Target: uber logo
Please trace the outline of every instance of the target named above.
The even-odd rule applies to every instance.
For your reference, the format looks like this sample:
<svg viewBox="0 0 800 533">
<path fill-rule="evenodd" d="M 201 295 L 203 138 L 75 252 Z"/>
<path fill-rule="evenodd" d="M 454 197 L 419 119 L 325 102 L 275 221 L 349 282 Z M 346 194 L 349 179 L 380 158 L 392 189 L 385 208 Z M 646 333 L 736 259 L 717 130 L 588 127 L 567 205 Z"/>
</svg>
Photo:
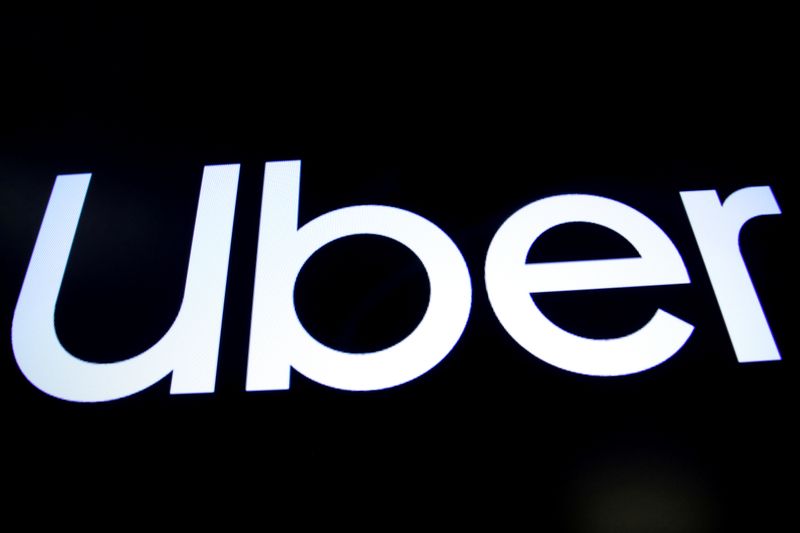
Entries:
<svg viewBox="0 0 800 533">
<path fill-rule="evenodd" d="M 420 215 L 399 208 L 375 205 L 352 206 L 329 212 L 298 228 L 300 161 L 267 162 L 265 170 L 246 382 L 247 391 L 289 389 L 291 368 L 326 386 L 355 391 L 384 389 L 406 383 L 424 374 L 449 354 L 463 333 L 471 309 L 472 291 L 467 265 L 459 249 L 444 231 Z M 658 365 L 680 350 L 694 330 L 692 325 L 660 309 L 643 328 L 616 339 L 588 339 L 565 331 L 542 314 L 529 296 L 533 293 L 679 284 L 691 282 L 683 261 L 669 237 L 649 217 L 622 203 L 601 196 L 569 194 L 539 199 L 512 214 L 500 227 L 487 250 L 485 280 L 491 306 L 499 320 L 514 340 L 536 357 L 564 370 L 596 376 L 617 376 L 640 372 Z M 56 180 L 20 293 L 12 324 L 12 343 L 16 361 L 27 380 L 46 393 L 69 401 L 90 402 L 115 400 L 143 390 L 171 373 L 171 394 L 214 392 L 239 165 L 217 165 L 204 168 L 182 304 L 173 324 L 161 340 L 141 354 L 120 362 L 101 364 L 84 361 L 67 352 L 58 340 L 54 324 L 55 307 L 90 180 L 91 174 L 59 175 Z M 395 239 L 414 253 L 424 267 L 430 282 L 430 299 L 422 320 L 406 338 L 387 348 L 364 354 L 348 354 L 320 343 L 303 328 L 294 307 L 294 287 L 301 268 L 317 250 L 337 239 L 362 233 Z M 780 356 L 739 248 L 739 232 L 746 222 L 757 216 L 781 214 L 770 187 L 742 188 L 721 203 L 715 191 L 687 191 L 680 194 L 739 362 L 778 361 Z M 628 240 L 641 256 L 634 258 L 526 264 L 526 254 L 535 240 L 552 227 L 571 222 L 586 222 L 605 226 Z"/>
</svg>

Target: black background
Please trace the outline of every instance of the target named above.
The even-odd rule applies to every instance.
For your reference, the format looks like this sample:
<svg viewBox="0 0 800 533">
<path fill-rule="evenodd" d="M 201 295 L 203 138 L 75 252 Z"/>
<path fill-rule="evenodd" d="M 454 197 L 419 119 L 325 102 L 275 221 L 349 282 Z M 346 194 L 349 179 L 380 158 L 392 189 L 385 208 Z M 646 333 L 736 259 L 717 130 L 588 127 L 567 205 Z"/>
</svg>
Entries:
<svg viewBox="0 0 800 533">
<path fill-rule="evenodd" d="M 38 523 L 113 521 L 184 524 L 224 518 L 228 525 L 272 525 L 280 516 L 298 525 L 364 526 L 497 524 L 546 531 L 771 531 L 791 521 L 797 471 L 794 398 L 798 354 L 790 334 L 796 129 L 789 33 L 774 21 L 747 14 L 603 13 L 635 23 L 601 24 L 598 13 L 536 14 L 384 9 L 322 12 L 309 6 L 253 12 L 79 7 L 4 14 L 0 136 L 1 297 L 4 479 L 8 509 Z M 360 393 L 333 390 L 293 373 L 289 392 L 246 393 L 244 383 L 264 162 L 302 159 L 300 223 L 342 206 L 368 204 L 394 205 L 422 215 L 449 233 L 467 260 L 474 290 L 470 320 L 458 345 L 441 364 L 411 383 L 384 391 Z M 495 319 L 484 290 L 483 264 L 490 239 L 507 216 L 536 199 L 562 193 L 593 193 L 625 202 L 653 219 L 676 243 L 693 281 L 689 285 L 536 296 L 536 301 L 555 322 L 576 333 L 599 338 L 623 335 L 640 327 L 661 307 L 696 326 L 685 347 L 662 365 L 638 375 L 615 378 L 588 378 L 551 367 L 517 346 Z M 91 172 L 93 176 L 56 310 L 56 326 L 64 347 L 84 359 L 101 362 L 130 358 L 159 340 L 179 309 L 203 165 L 242 163 L 215 394 L 170 396 L 168 379 L 134 396 L 104 404 L 74 404 L 49 397 L 28 383 L 15 364 L 9 336 L 14 306 L 56 174 Z M 389 345 L 408 334 L 423 313 L 429 287 L 420 263 L 400 245 L 378 237 L 353 237 L 325 247 L 310 260 L 299 276 L 295 300 L 302 322 L 317 338 L 342 350 L 363 351 Z M 716 189 L 722 197 L 748 185 L 770 185 L 784 214 L 756 219 L 742 230 L 741 246 L 783 361 L 744 365 L 737 362 L 678 194 L 681 190 Z M 531 261 L 630 256 L 631 246 L 609 232 L 577 225 L 552 230 L 532 247 Z"/>
</svg>

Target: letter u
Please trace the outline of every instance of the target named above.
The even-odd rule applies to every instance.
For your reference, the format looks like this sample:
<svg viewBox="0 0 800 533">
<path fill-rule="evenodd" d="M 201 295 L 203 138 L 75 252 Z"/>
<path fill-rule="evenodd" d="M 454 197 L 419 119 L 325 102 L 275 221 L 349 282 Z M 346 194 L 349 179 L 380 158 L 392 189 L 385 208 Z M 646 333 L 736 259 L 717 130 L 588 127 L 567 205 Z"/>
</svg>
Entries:
<svg viewBox="0 0 800 533">
<path fill-rule="evenodd" d="M 134 394 L 156 383 L 171 373 L 171 394 L 214 392 L 220 335 L 239 171 L 239 165 L 217 165 L 204 168 L 182 304 L 173 325 L 155 345 L 137 356 L 118 362 L 103 364 L 84 361 L 67 352 L 58 340 L 54 323 L 55 307 L 90 180 L 91 174 L 61 175 L 57 177 L 22 286 L 12 322 L 11 340 L 16 361 L 24 375 L 32 384 L 46 393 L 62 399 L 80 402 L 109 401 Z"/>
</svg>

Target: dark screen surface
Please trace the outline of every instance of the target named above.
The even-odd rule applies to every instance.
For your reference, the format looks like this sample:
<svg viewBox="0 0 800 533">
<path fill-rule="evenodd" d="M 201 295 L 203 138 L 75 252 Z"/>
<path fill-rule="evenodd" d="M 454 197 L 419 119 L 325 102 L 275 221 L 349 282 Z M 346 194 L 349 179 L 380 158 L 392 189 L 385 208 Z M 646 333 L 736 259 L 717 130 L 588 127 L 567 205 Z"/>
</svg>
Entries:
<svg viewBox="0 0 800 533">
<path fill-rule="evenodd" d="M 547 531 L 771 531 L 791 517 L 797 471 L 795 432 L 796 343 L 791 335 L 796 162 L 793 111 L 778 31 L 749 57 L 747 42 L 673 49 L 658 41 L 640 49 L 621 37 L 602 49 L 566 37 L 495 26 L 485 36 L 465 23 L 412 24 L 414 17 L 375 16 L 368 28 L 309 23 L 277 13 L 257 17 L 227 13 L 104 13 L 86 7 L 76 12 L 13 15 L 4 39 L 3 118 L 0 128 L 0 214 L 3 247 L 0 322 L 4 458 L 9 510 L 36 522 L 133 520 L 199 524 L 213 517 L 256 528 L 283 517 L 298 525 L 346 524 L 381 529 L 396 523 L 516 525 Z M 245 385 L 264 163 L 301 159 L 300 225 L 340 207 L 374 204 L 394 206 L 419 214 L 446 231 L 464 256 L 473 286 L 470 319 L 457 345 L 439 365 L 410 383 L 372 393 L 335 390 L 293 372 L 287 392 L 245 392 Z M 579 375 L 548 365 L 515 343 L 494 315 L 483 280 L 486 251 L 497 229 L 515 211 L 540 198 L 569 193 L 597 194 L 623 202 L 654 220 L 675 243 L 692 281 L 684 285 L 534 295 L 534 301 L 555 324 L 587 338 L 617 338 L 640 328 L 662 308 L 696 327 L 685 346 L 665 363 L 638 374 L 607 378 Z M 171 326 L 181 303 L 203 166 L 241 163 L 215 393 L 170 396 L 169 377 L 133 396 L 84 405 L 52 398 L 29 383 L 16 365 L 10 338 L 12 315 L 53 184 L 58 174 L 91 172 L 92 178 L 55 311 L 55 326 L 64 348 L 86 360 L 104 364 L 134 356 L 155 343 Z M 300 321 L 315 338 L 342 351 L 363 352 L 390 346 L 412 331 L 425 311 L 430 289 L 424 269 L 412 252 L 390 239 L 361 236 L 334 242 L 313 255 L 299 275 L 294 299 Z M 741 187 L 769 185 L 783 213 L 754 219 L 741 231 L 741 250 L 783 360 L 738 364 L 679 193 L 713 188 L 723 199 Z M 553 229 L 532 246 L 529 260 L 563 261 L 636 256 L 630 244 L 611 231 L 577 223 Z"/>
</svg>

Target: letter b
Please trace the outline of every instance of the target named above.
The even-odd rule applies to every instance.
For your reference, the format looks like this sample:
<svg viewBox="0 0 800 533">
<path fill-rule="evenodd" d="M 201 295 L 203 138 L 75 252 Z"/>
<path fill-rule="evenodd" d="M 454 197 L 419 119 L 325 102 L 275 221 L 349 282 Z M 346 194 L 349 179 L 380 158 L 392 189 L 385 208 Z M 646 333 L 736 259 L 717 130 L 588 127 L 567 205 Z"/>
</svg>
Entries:
<svg viewBox="0 0 800 533">
<path fill-rule="evenodd" d="M 319 217 L 298 229 L 298 216 L 300 181 L 300 161 L 266 163 L 259 235 L 246 388 L 250 391 L 289 389 L 291 367 L 317 382 L 339 389 L 361 391 L 389 388 L 412 380 L 428 371 L 449 353 L 460 337 L 466 325 L 471 305 L 471 286 L 467 266 L 457 247 L 445 233 L 431 222 L 409 211 L 385 206 L 355 206 L 335 210 Z M 360 354 L 345 353 L 321 344 L 306 331 L 300 322 L 294 306 L 294 288 L 298 274 L 305 263 L 317 250 L 337 239 L 358 234 L 369 234 L 387 237 L 407 246 L 423 264 L 430 281 L 430 300 L 424 316 L 413 332 L 395 345 L 372 353 Z"/>
</svg>

